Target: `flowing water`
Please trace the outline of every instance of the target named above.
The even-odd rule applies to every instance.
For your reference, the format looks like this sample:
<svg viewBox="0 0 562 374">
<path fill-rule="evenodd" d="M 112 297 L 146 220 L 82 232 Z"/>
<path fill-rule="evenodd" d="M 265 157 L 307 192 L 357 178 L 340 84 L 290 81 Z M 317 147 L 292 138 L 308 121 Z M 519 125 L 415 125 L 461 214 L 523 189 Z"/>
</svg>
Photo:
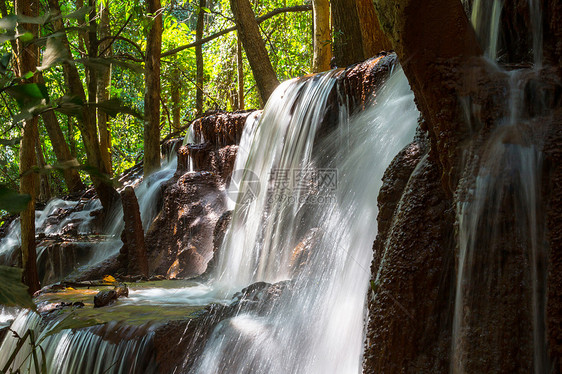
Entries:
<svg viewBox="0 0 562 374">
<path fill-rule="evenodd" d="M 485 367 L 494 372 L 505 366 L 508 359 L 501 347 L 510 346 L 505 340 L 505 331 L 519 331 L 523 323 L 528 336 L 522 338 L 529 346 L 514 347 L 515 351 L 508 354 L 524 355 L 531 351 L 527 361 L 531 364 L 529 369 L 538 374 L 548 372 L 547 347 L 545 334 L 546 274 L 546 260 L 547 250 L 544 245 L 544 218 L 541 207 L 541 172 L 542 168 L 541 139 L 533 129 L 533 118 L 527 112 L 544 114 L 539 91 L 525 92 L 526 79 L 537 76 L 542 63 L 542 37 L 541 16 L 538 1 L 529 0 L 528 4 L 532 27 L 534 64 L 531 69 L 507 71 L 501 69 L 509 86 L 509 98 L 505 104 L 507 115 L 496 123 L 473 166 L 469 168 L 468 177 L 475 176 L 470 190 L 461 198 L 457 210 L 459 252 L 453 330 L 453 352 L 451 369 L 453 373 L 469 373 Z M 476 0 L 472 12 L 472 22 L 490 59 L 495 60 L 498 36 L 500 31 L 499 14 L 503 2 Z M 529 110 L 525 97 L 531 97 L 533 109 Z"/>
<path fill-rule="evenodd" d="M 287 82 L 278 88 L 268 103 L 256 128 L 246 127 L 242 143 L 252 141 L 247 158 L 237 157 L 237 167 L 246 170 L 239 187 L 238 199 L 231 225 L 223 246 L 215 281 L 219 288 L 232 291 L 256 281 L 272 282 L 293 278 L 294 292 L 282 296 L 281 307 L 264 316 L 242 314 L 220 323 L 208 342 L 201 360 L 193 371 L 200 373 L 355 373 L 361 372 L 366 297 L 373 243 L 376 233 L 377 197 L 384 171 L 394 156 L 413 139 L 418 115 L 408 83 L 402 72 L 398 70 L 388 81 L 377 97 L 377 104 L 358 115 L 348 118 L 344 115 L 332 132 L 318 139 L 317 134 L 328 94 L 334 88 L 336 71 L 310 79 Z M 313 241 L 304 263 L 294 263 L 294 248 L 307 236 Z M 295 184 L 303 179 L 305 188 L 294 189 Z"/>
</svg>

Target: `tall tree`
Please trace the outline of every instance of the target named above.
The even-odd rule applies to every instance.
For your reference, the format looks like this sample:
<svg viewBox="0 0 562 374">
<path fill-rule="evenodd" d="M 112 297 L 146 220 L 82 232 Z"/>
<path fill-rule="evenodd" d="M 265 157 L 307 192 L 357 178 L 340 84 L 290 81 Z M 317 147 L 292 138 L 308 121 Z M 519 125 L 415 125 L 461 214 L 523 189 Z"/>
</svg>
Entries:
<svg viewBox="0 0 562 374">
<path fill-rule="evenodd" d="M 77 166 L 78 163 L 75 157 L 73 156 L 62 131 L 57 117 L 54 111 L 47 111 L 41 114 L 41 118 L 51 142 L 55 154 L 59 163 L 64 165 L 63 172 L 63 176 L 68 189 L 70 193 L 75 193 L 84 189 L 84 185 L 76 168 L 70 166 Z M 44 83 L 43 75 L 38 73 L 38 79 L 40 83 Z"/>
<path fill-rule="evenodd" d="M 196 64 L 196 110 L 198 116 L 202 116 L 203 112 L 203 95 L 204 73 L 203 59 L 202 44 L 198 44 L 195 48 Z M 206 0 L 199 0 L 199 7 L 196 26 L 196 41 L 200 41 L 203 37 L 204 25 L 204 17 L 205 13 L 204 9 L 206 6 Z"/>
<path fill-rule="evenodd" d="M 230 0 L 231 7 L 242 43 L 256 82 L 262 103 L 265 104 L 272 93 L 279 84 L 277 77 L 270 60 L 256 20 L 255 15 L 249 0 Z"/>
<path fill-rule="evenodd" d="M 313 63 L 312 72 L 322 72 L 330 69 L 330 63 L 332 55 L 331 44 L 330 13 L 330 5 L 329 0 L 313 0 Z"/>
<path fill-rule="evenodd" d="M 20 192 L 32 196 L 26 209 L 20 213 L 21 233 L 21 248 L 23 272 L 23 283 L 27 285 L 29 293 L 32 294 L 40 288 L 36 264 L 35 221 L 35 214 L 36 186 L 38 182 L 38 175 L 31 170 L 36 164 L 36 152 L 35 148 L 38 135 L 37 124 L 37 116 L 25 120 L 23 124 L 23 134 L 20 146 Z M 17 48 L 19 53 L 18 66 L 19 76 L 36 71 L 38 60 L 38 49 L 33 40 L 29 43 L 24 42 L 19 38 Z M 15 0 L 15 13 L 22 16 L 37 17 L 39 4 L 37 0 Z M 18 32 L 22 35 L 26 32 L 31 32 L 35 39 L 38 34 L 38 26 L 34 24 L 18 23 Z M 36 83 L 37 79 L 35 75 L 25 83 L 31 84 Z"/>
<path fill-rule="evenodd" d="M 104 167 L 108 174 L 112 174 L 111 147 L 111 138 L 107 113 L 97 108 L 97 122 L 99 134 L 99 139 L 101 156 Z M 111 53 L 111 43 L 110 38 L 111 32 L 110 21 L 109 0 L 100 3 L 100 13 L 99 36 L 100 41 L 99 46 L 99 57 L 102 58 L 109 56 Z M 110 99 L 109 87 L 111 80 L 112 69 L 111 64 L 101 64 L 98 73 L 96 102 L 99 103 Z"/>
<path fill-rule="evenodd" d="M 237 35 L 237 87 L 238 85 L 237 94 L 237 110 L 244 110 L 245 105 L 244 100 L 244 78 L 243 65 L 242 50 L 242 46 L 241 41 L 239 35 Z"/>
<path fill-rule="evenodd" d="M 160 0 L 147 0 L 147 9 L 148 13 L 152 18 L 151 26 L 148 33 L 146 52 L 145 71 L 145 94 L 144 107 L 145 113 L 144 136 L 144 173 L 146 177 L 160 167 L 160 99 L 161 93 L 160 70 L 160 66 L 162 35 L 162 17 Z"/>
<path fill-rule="evenodd" d="M 357 0 L 331 0 L 333 25 L 333 35 L 334 39 L 333 50 L 335 60 L 335 64 L 339 67 L 344 67 L 364 60 L 366 57 L 363 50 L 363 40 L 357 7 Z"/>
</svg>

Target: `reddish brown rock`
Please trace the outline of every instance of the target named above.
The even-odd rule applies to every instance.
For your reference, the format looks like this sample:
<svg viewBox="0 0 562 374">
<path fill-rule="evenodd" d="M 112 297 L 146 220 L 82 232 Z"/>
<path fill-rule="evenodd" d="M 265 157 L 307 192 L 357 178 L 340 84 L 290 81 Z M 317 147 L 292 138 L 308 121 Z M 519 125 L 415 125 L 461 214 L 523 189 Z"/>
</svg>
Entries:
<svg viewBox="0 0 562 374">
<path fill-rule="evenodd" d="M 215 148 L 219 148 L 229 145 L 234 145 L 239 144 L 245 122 L 247 118 L 253 111 L 244 111 L 242 112 L 233 112 L 229 113 L 225 112 L 214 114 L 194 120 L 191 125 L 193 129 L 195 138 L 197 143 L 208 143 Z"/>
<path fill-rule="evenodd" d="M 181 174 L 185 172 L 189 169 L 189 160 L 188 156 L 191 157 L 193 171 L 208 171 L 218 175 L 223 183 L 228 183 L 232 174 L 236 157 L 238 146 L 234 145 L 230 145 L 217 149 L 208 143 L 201 144 L 189 144 L 181 147 L 178 151 L 178 165 L 177 174 Z"/>
<path fill-rule="evenodd" d="M 150 274 L 158 274 L 165 275 L 169 278 L 180 278 L 197 276 L 203 273 L 213 252 L 213 232 L 217 221 L 226 209 L 226 202 L 220 179 L 214 174 L 207 172 L 189 172 L 171 182 L 165 192 L 163 208 L 147 232 L 146 237 L 146 243 L 149 255 L 149 264 Z"/>
<path fill-rule="evenodd" d="M 220 254 L 220 249 L 224 240 L 226 232 L 230 224 L 232 217 L 232 209 L 222 214 L 215 226 L 213 234 L 213 257 L 209 262 L 205 271 L 205 275 L 211 275 L 214 269 L 216 268 Z"/>
<path fill-rule="evenodd" d="M 550 252 L 548 269 L 547 308 L 546 312 L 547 336 L 549 348 L 550 360 L 555 364 L 553 373 L 562 373 L 562 111 L 558 110 L 554 118 L 551 133 L 547 138 L 545 146 L 546 164 L 550 183 L 546 184 L 547 212 L 547 224 L 549 232 Z"/>
<path fill-rule="evenodd" d="M 127 275 L 140 275 L 148 278 L 148 261 L 147 252 L 144 239 L 144 232 L 137 199 L 133 187 L 126 187 L 121 193 L 121 198 L 123 209 L 124 228 L 121 237 L 123 245 L 120 251 L 119 261 L 124 264 L 127 270 Z"/>
<path fill-rule="evenodd" d="M 452 238 L 454 218 L 451 200 L 447 199 L 439 182 L 439 168 L 427 156 L 423 158 L 423 145 L 412 143 L 397 156 L 385 174 L 384 183 L 379 201 L 380 213 L 378 218 L 379 230 L 374 246 L 375 253 L 372 268 L 373 278 L 369 292 L 369 317 L 364 369 L 364 373 L 425 373 L 448 372 L 451 327 L 450 322 L 450 297 L 453 283 L 454 257 Z"/>
</svg>

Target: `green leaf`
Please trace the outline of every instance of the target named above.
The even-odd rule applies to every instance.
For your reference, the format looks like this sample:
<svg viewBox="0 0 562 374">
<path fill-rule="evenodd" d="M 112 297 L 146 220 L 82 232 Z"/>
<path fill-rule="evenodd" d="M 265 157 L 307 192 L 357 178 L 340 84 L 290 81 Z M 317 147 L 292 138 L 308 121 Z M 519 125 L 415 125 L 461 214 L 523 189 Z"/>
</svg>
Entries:
<svg viewBox="0 0 562 374">
<path fill-rule="evenodd" d="M 22 211 L 26 209 L 28 204 L 31 200 L 31 196 L 27 194 L 20 194 L 6 187 L 7 186 L 0 185 L 0 209 L 5 210 L 11 213 L 17 213 Z"/>
<path fill-rule="evenodd" d="M 48 102 L 49 98 L 47 90 L 45 84 L 30 83 L 28 84 L 23 84 L 12 86 L 6 89 L 6 90 L 16 101 L 21 109 L 28 109 L 31 107 Z M 26 77 L 29 73 L 25 75 Z"/>
<path fill-rule="evenodd" d="M 18 35 L 19 39 L 24 42 L 28 42 L 32 41 L 34 37 L 32 33 L 30 32 L 26 32 L 22 34 L 20 34 Z"/>
<path fill-rule="evenodd" d="M 0 265 L 0 305 L 25 307 L 26 308 L 35 309 L 35 305 L 33 302 L 31 297 L 28 292 L 28 287 L 21 282 L 23 270 L 19 268 L 4 266 Z"/>
<path fill-rule="evenodd" d="M 34 75 L 34 73 L 30 71 L 30 72 L 25 73 L 22 77 L 22 79 L 26 80 L 32 78 Z"/>
<path fill-rule="evenodd" d="M 46 48 L 43 54 L 43 60 L 41 65 L 37 70 L 44 70 L 48 68 L 68 60 L 69 59 L 69 55 L 67 50 L 63 44 L 61 38 L 55 37 L 49 37 L 46 44 Z"/>
<path fill-rule="evenodd" d="M 9 53 L 3 54 L 0 58 L 0 70 L 2 73 L 6 72 L 9 67 L 10 62 L 12 57 L 12 53 L 10 51 Z"/>
</svg>

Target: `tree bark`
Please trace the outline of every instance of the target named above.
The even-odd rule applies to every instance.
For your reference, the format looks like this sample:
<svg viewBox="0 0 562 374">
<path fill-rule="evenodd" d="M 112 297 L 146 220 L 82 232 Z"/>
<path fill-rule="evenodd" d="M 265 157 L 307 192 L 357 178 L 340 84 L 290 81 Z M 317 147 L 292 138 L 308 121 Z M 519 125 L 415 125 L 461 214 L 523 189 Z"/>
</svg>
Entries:
<svg viewBox="0 0 562 374">
<path fill-rule="evenodd" d="M 111 137 L 109 129 L 108 114 L 98 108 L 97 111 L 97 119 L 99 135 L 99 139 L 101 156 L 104 167 L 108 174 L 112 175 L 111 144 Z M 109 88 L 111 81 L 112 66 L 111 65 L 101 67 L 98 72 L 96 103 L 99 103 L 110 99 Z M 99 36 L 100 40 L 111 35 L 109 5 L 109 0 L 101 4 L 101 20 L 99 30 Z M 99 49 L 103 52 L 102 58 L 111 55 L 111 46 L 106 50 L 111 41 L 107 40 L 99 45 Z"/>
<path fill-rule="evenodd" d="M 31 170 L 36 164 L 36 154 L 35 147 L 38 135 L 37 126 L 37 116 L 24 121 L 23 128 L 23 134 L 20 146 L 20 193 L 30 195 L 31 199 L 26 209 L 20 213 L 21 231 L 21 247 L 23 274 L 23 283 L 28 286 L 28 291 L 31 295 L 40 288 L 36 264 L 35 221 L 35 205 L 36 197 L 35 192 L 38 181 L 38 175 Z M 25 44 L 18 38 L 19 64 L 18 68 L 20 76 L 28 72 L 35 72 L 38 61 L 38 48 L 33 42 Z M 33 17 L 38 16 L 39 0 L 15 0 L 15 14 Z M 19 24 L 18 28 L 21 33 L 24 29 L 37 37 L 38 33 L 38 26 L 33 24 Z M 36 83 L 36 76 L 28 80 L 28 83 Z"/>
<path fill-rule="evenodd" d="M 172 107 L 172 126 L 175 132 L 176 131 L 181 128 L 181 109 L 180 105 L 181 97 L 180 89 L 181 81 L 180 73 L 179 69 L 174 69 L 172 73 L 171 91 Z"/>
<path fill-rule="evenodd" d="M 161 90 L 160 73 L 161 44 L 162 40 L 162 20 L 160 0 L 148 0 L 147 5 L 147 10 L 154 18 L 148 34 L 147 43 L 145 67 L 145 115 L 144 138 L 144 173 L 145 177 L 159 169 L 160 165 L 160 101 Z"/>
<path fill-rule="evenodd" d="M 237 84 L 238 88 L 237 90 L 238 94 L 237 101 L 237 110 L 244 110 L 245 105 L 244 100 L 244 78 L 243 65 L 242 46 L 241 41 L 239 35 L 237 35 Z"/>
<path fill-rule="evenodd" d="M 357 0 L 357 8 L 362 37 L 364 56 L 367 58 L 375 56 L 382 51 L 389 51 L 392 49 L 392 45 L 390 41 L 383 32 L 380 26 L 372 0 Z"/>
<path fill-rule="evenodd" d="M 52 111 L 48 111 L 41 114 L 41 117 L 51 141 L 52 146 L 58 162 L 66 166 L 70 166 L 70 164 L 78 164 L 67 144 L 56 114 Z M 84 189 L 84 185 L 82 182 L 78 172 L 75 168 L 65 167 L 63 170 L 63 176 L 68 189 L 70 193 L 74 193 Z M 44 82 L 42 74 L 38 74 L 38 78 L 40 83 Z"/>
<path fill-rule="evenodd" d="M 276 74 L 272 66 L 263 40 L 260 33 L 257 21 L 249 0 L 230 0 L 231 7 L 243 46 L 255 79 L 257 87 L 262 102 L 264 105 L 271 94 L 279 84 Z"/>
<path fill-rule="evenodd" d="M 48 201 L 51 197 L 51 188 L 49 179 L 50 175 L 49 173 L 41 173 L 40 175 L 38 187 L 36 190 L 37 201 L 44 203 Z M 37 164 L 40 169 L 45 169 L 46 164 L 44 155 L 43 150 L 42 143 L 38 135 L 35 140 L 36 140 L 35 148 L 36 152 Z"/>
<path fill-rule="evenodd" d="M 332 10 L 332 15 L 333 25 L 332 23 L 334 41 L 333 48 L 333 52 L 335 60 L 335 64 L 339 67 L 344 67 L 365 60 L 365 55 L 363 49 L 363 40 L 357 8 L 357 0 L 331 0 Z"/>
<path fill-rule="evenodd" d="M 329 0 L 313 0 L 313 65 L 313 71 L 315 73 L 329 70 L 332 56 L 332 47 L 331 43 L 332 39 L 330 25 L 330 5 Z"/>
<path fill-rule="evenodd" d="M 196 65 L 196 111 L 198 116 L 203 116 L 203 95 L 204 73 L 203 59 L 202 44 L 200 44 L 195 47 Z M 205 13 L 203 9 L 206 7 L 206 0 L 199 0 L 199 10 L 197 18 L 196 31 L 196 41 L 200 41 L 203 37 L 204 27 L 204 17 Z"/>
</svg>

